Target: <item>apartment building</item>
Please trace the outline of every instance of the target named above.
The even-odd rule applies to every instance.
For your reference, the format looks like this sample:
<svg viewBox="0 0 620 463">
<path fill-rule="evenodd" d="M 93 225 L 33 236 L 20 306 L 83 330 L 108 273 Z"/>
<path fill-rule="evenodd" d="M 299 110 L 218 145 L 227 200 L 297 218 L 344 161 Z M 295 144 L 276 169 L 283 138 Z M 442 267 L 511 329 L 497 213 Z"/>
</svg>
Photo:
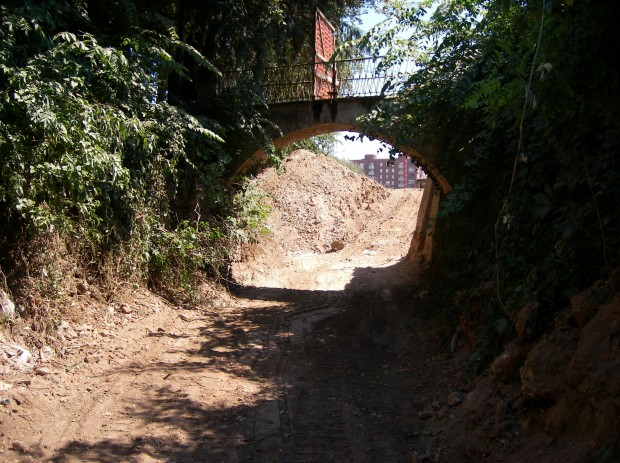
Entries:
<svg viewBox="0 0 620 463">
<path fill-rule="evenodd" d="M 393 165 L 387 166 L 387 159 L 377 159 L 377 155 L 373 154 L 367 154 L 363 159 L 350 161 L 359 166 L 364 174 L 387 188 L 422 188 L 426 182 L 427 176 L 423 170 L 412 163 L 408 157 L 402 156 L 396 159 Z"/>
</svg>

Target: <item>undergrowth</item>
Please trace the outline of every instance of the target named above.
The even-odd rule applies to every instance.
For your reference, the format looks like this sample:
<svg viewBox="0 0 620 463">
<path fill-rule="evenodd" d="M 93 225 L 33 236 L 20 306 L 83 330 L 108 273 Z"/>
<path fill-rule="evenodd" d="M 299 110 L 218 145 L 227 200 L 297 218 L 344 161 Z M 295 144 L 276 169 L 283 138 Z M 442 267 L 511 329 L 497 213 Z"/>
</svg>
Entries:
<svg viewBox="0 0 620 463">
<path fill-rule="evenodd" d="M 198 51 L 181 41 L 164 17 L 137 12 L 131 19 L 136 27 L 124 28 L 121 35 L 110 35 L 106 21 L 99 21 L 71 2 L 14 2 L 0 6 L 0 159 L 0 268 L 7 294 L 18 304 L 17 316 L 26 321 L 29 330 L 52 337 L 71 297 L 85 291 L 100 302 L 113 301 L 120 290 L 147 285 L 177 302 L 200 299 L 199 285 L 203 278 L 226 278 L 229 261 L 241 242 L 251 241 L 261 231 L 268 209 L 263 207 L 260 195 L 247 184 L 231 199 L 225 173 L 231 156 L 223 149 L 223 137 L 229 130 L 210 118 L 193 114 L 189 107 L 171 102 L 165 87 L 171 74 L 187 79 L 187 70 L 172 57 L 182 52 L 191 56 L 195 66 L 218 72 Z"/>
<path fill-rule="evenodd" d="M 254 184 L 256 183 L 247 178 L 243 183 L 239 192 L 234 195 L 233 202 L 235 214 L 229 217 L 226 222 L 227 234 L 229 240 L 228 247 L 233 260 L 239 260 L 240 256 L 240 252 L 243 245 L 256 242 L 260 236 L 269 234 L 270 230 L 267 226 L 267 221 L 271 208 L 267 203 L 267 195 Z"/>
<path fill-rule="evenodd" d="M 333 155 L 328 155 L 328 158 L 329 157 L 337 162 L 354 173 L 362 175 L 363 174 L 361 169 L 360 166 L 350 161 L 343 159 L 337 157 Z"/>
</svg>

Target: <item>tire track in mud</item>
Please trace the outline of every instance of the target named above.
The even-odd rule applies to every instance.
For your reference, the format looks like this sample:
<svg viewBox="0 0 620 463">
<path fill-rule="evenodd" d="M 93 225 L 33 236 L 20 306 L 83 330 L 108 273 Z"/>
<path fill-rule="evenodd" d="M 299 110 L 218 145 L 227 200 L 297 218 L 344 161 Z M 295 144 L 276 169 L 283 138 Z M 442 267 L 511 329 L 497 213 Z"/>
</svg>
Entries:
<svg viewBox="0 0 620 463">
<path fill-rule="evenodd" d="M 349 461 L 351 447 L 346 424 L 342 417 L 341 398 L 332 386 L 307 380 L 311 378 L 325 378 L 334 377 L 333 365 L 329 358 L 327 334 L 318 332 L 315 326 L 335 316 L 346 308 L 342 295 L 332 301 L 327 300 L 320 304 L 314 304 L 288 318 L 286 325 L 291 334 L 282 366 L 278 380 L 281 387 L 283 402 L 283 412 L 282 429 L 285 438 L 280 461 L 294 463 L 325 461 Z"/>
<path fill-rule="evenodd" d="M 346 308 L 343 292 L 324 291 L 306 292 L 290 300 L 294 308 L 281 312 L 277 322 L 273 323 L 270 333 L 265 333 L 263 349 L 267 354 L 256 366 L 263 376 L 270 377 L 276 385 L 276 396 L 255 410 L 250 420 L 251 424 L 252 461 L 261 462 L 348 461 L 334 443 L 339 441 L 346 442 L 346 435 L 339 429 L 343 427 L 328 414 L 329 424 L 323 416 L 320 423 L 315 423 L 313 415 L 306 410 L 306 404 L 314 403 L 318 397 L 312 397 L 313 391 L 305 386 L 299 387 L 299 381 L 290 379 L 297 375 L 302 377 L 313 367 L 321 368 L 304 355 L 315 335 L 314 326 L 318 323 L 335 315 Z M 277 292 L 267 290 L 266 294 L 278 296 Z M 333 432 L 339 430 L 337 437 Z"/>
<path fill-rule="evenodd" d="M 277 384 L 276 399 L 256 410 L 251 420 L 254 433 L 249 439 L 254 449 L 252 462 L 306 463 L 329 462 L 410 462 L 419 456 L 440 461 L 439 436 L 416 416 L 430 398 L 428 392 L 441 396 L 446 393 L 445 385 L 434 374 L 447 366 L 447 356 L 437 354 L 433 349 L 422 349 L 420 336 L 410 335 L 429 322 L 423 316 L 405 308 L 402 300 L 394 302 L 390 289 L 379 292 L 353 292 L 348 297 L 342 292 L 308 292 L 295 303 L 295 308 L 283 315 L 271 339 L 275 340 L 271 353 L 258 367 Z"/>
</svg>

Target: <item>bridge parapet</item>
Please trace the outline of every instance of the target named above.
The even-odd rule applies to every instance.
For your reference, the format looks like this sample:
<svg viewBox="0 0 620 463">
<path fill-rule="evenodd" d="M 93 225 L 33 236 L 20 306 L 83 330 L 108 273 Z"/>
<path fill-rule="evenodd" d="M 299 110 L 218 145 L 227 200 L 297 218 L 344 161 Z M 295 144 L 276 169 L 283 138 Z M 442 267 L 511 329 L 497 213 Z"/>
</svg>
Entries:
<svg viewBox="0 0 620 463">
<path fill-rule="evenodd" d="M 409 76 L 413 73 L 414 65 L 413 61 L 389 62 L 383 58 L 367 57 L 332 61 L 318 61 L 314 63 L 266 68 L 259 74 L 248 70 L 225 73 L 220 85 L 220 90 L 230 89 L 248 82 L 260 82 L 260 87 L 268 104 L 324 100 L 343 98 L 387 96 L 397 93 Z"/>
</svg>

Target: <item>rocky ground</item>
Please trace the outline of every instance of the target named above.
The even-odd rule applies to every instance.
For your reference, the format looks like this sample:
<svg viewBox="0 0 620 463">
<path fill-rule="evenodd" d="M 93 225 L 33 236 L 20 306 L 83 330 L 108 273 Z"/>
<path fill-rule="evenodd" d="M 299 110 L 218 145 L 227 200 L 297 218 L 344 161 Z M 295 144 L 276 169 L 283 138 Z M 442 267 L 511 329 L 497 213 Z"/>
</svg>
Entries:
<svg viewBox="0 0 620 463">
<path fill-rule="evenodd" d="M 467 374 L 470 351 L 463 336 L 453 343 L 441 324 L 417 268 L 405 259 L 422 193 L 416 190 L 389 191 L 324 157 L 301 151 L 292 154 L 279 172 L 268 168 L 254 181 L 267 194 L 274 209 L 268 222 L 271 233 L 244 251 L 245 259 L 233 266 L 234 283 L 230 293 L 210 288 L 212 304 L 199 307 L 177 307 L 142 289 L 121 295 L 113 304 L 102 304 L 89 290 L 75 296 L 72 302 L 83 314 L 60 322 L 58 345 L 27 348 L 19 343 L 19 333 L 6 331 L 0 341 L 0 462 L 377 462 L 541 461 L 548 462 L 616 461 L 612 443 L 618 432 L 619 318 L 616 280 L 605 282 L 574 299 L 574 304 L 558 317 L 554 331 L 542 339 L 532 338 L 528 325 L 537 307 L 525 307 L 517 321 L 518 337 L 487 373 L 476 379 Z"/>
</svg>

